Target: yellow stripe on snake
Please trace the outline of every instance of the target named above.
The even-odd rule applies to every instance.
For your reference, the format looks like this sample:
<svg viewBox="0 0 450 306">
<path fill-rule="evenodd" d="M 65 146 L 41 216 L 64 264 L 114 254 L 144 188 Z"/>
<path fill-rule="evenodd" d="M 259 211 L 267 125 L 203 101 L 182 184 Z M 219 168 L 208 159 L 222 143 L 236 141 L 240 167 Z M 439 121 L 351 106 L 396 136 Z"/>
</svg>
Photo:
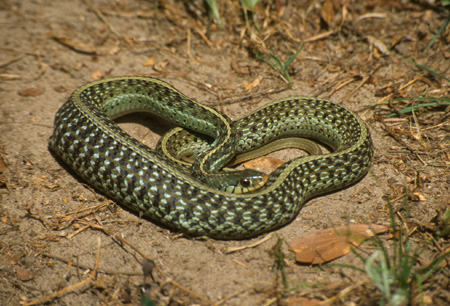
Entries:
<svg viewBox="0 0 450 306">
<path fill-rule="evenodd" d="M 274 230 L 290 222 L 296 217 L 306 200 L 318 195 L 344 188 L 360 180 L 367 172 L 372 162 L 373 148 L 371 137 L 365 123 L 354 113 L 341 106 L 325 100 L 307 97 L 293 97 L 272 102 L 241 119 L 233 121 L 216 110 L 190 99 L 165 82 L 148 77 L 118 77 L 93 82 L 78 88 L 56 114 L 54 132 L 49 141 L 50 149 L 88 183 L 118 203 L 164 226 L 193 235 L 205 235 L 220 239 L 239 239 L 251 237 Z M 217 182 L 228 178 L 228 172 L 220 171 L 235 155 L 262 147 L 275 140 L 288 137 L 303 137 L 317 141 L 329 147 L 332 152 L 324 155 L 315 155 L 293 159 L 276 170 L 253 192 L 240 194 L 227 192 Z M 148 112 L 156 114 L 184 128 L 213 138 L 213 142 L 207 151 L 197 157 L 190 172 L 163 154 L 148 147 L 120 129 L 113 119 L 134 112 Z M 255 173 L 244 172 L 244 178 Z M 231 176 L 243 174 L 231 172 Z"/>
</svg>

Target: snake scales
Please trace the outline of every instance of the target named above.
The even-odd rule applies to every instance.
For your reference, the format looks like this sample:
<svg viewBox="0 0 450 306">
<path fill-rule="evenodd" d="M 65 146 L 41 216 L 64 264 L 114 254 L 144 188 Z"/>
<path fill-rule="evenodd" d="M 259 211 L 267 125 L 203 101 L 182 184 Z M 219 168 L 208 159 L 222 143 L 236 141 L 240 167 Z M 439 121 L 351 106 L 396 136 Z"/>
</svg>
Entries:
<svg viewBox="0 0 450 306">
<path fill-rule="evenodd" d="M 373 153 L 372 141 L 366 125 L 357 115 L 341 106 L 325 100 L 306 97 L 296 97 L 274 101 L 238 121 L 231 121 L 215 110 L 191 100 L 163 81 L 144 77 L 118 77 L 93 82 L 78 88 L 56 114 L 54 132 L 49 141 L 50 149 L 87 182 L 112 199 L 162 225 L 193 235 L 204 235 L 221 239 L 238 239 L 247 238 L 279 228 L 295 218 L 305 201 L 312 197 L 346 187 L 361 179 L 367 172 L 371 164 Z M 112 120 L 122 115 L 141 111 L 155 113 L 188 129 L 207 134 L 216 139 L 211 149 L 195 161 L 194 166 L 207 172 L 214 168 L 215 159 L 230 159 L 221 157 L 233 148 L 245 151 L 254 149 L 281 137 L 303 137 L 316 140 L 328 146 L 333 153 L 322 155 L 315 155 L 291 160 L 273 172 L 264 186 L 253 193 L 236 194 L 219 191 L 187 173 L 167 157 L 149 148 L 120 129 Z"/>
</svg>

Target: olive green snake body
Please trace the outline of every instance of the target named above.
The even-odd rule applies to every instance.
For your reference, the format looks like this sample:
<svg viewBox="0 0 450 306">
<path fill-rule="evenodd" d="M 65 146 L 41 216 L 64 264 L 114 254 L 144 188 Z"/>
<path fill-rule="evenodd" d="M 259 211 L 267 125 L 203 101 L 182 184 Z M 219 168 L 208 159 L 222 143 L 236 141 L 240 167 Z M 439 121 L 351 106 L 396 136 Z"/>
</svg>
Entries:
<svg viewBox="0 0 450 306">
<path fill-rule="evenodd" d="M 281 227 L 294 219 L 306 201 L 312 197 L 346 187 L 360 180 L 367 172 L 371 165 L 373 153 L 372 141 L 366 125 L 357 115 L 341 106 L 319 98 L 297 97 L 278 100 L 270 103 L 241 119 L 232 121 L 216 110 L 191 100 L 163 81 L 144 77 L 117 77 L 93 82 L 78 88 L 56 114 L 53 133 L 49 142 L 50 149 L 66 164 L 91 185 L 124 206 L 172 229 L 194 235 L 205 235 L 220 239 L 239 239 L 252 237 Z M 296 158 L 286 163 L 271 174 L 263 187 L 251 193 L 235 194 L 217 190 L 188 173 L 169 158 L 146 146 L 120 129 L 113 119 L 122 115 L 141 111 L 152 112 L 191 130 L 211 136 L 215 139 L 212 147 L 194 162 L 195 171 L 211 172 L 216 163 L 225 164 L 234 150 L 249 151 L 282 137 L 303 137 L 316 140 L 330 148 L 333 153 Z"/>
</svg>

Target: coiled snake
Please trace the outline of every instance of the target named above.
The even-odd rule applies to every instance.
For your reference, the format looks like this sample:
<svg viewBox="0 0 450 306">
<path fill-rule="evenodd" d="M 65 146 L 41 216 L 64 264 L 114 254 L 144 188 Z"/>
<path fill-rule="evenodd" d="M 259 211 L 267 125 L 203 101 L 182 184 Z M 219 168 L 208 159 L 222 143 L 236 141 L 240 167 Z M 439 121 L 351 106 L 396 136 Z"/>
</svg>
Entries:
<svg viewBox="0 0 450 306">
<path fill-rule="evenodd" d="M 312 197 L 346 187 L 361 179 L 367 172 L 372 162 L 373 150 L 372 141 L 365 123 L 354 113 L 341 106 L 325 100 L 307 97 L 294 97 L 271 102 L 247 116 L 233 122 L 217 111 L 190 99 L 163 81 L 145 77 L 118 77 L 93 82 L 78 88 L 56 114 L 54 132 L 49 141 L 50 148 L 65 163 L 90 184 L 115 201 L 165 226 L 193 235 L 204 235 L 221 239 L 238 239 L 247 238 L 279 228 L 295 218 L 306 200 Z M 145 111 L 155 113 L 188 129 L 211 136 L 215 139 L 211 148 L 195 161 L 192 172 L 216 173 L 215 167 L 222 167 L 232 157 L 234 148 L 238 147 L 243 151 L 251 150 L 283 137 L 303 137 L 315 140 L 331 148 L 332 154 L 316 155 L 293 159 L 271 173 L 263 187 L 251 193 L 236 194 L 218 190 L 182 169 L 170 159 L 141 143 L 120 129 L 113 119 L 122 115 L 139 111 Z"/>
</svg>

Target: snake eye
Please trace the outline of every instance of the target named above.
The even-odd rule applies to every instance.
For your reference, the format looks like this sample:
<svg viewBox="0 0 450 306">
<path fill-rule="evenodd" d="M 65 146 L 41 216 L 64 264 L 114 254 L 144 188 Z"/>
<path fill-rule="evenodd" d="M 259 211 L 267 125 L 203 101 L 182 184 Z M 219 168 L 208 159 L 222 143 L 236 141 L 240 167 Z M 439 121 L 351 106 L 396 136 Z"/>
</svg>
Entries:
<svg viewBox="0 0 450 306">
<path fill-rule="evenodd" d="M 250 179 L 246 178 L 240 180 L 240 184 L 243 188 L 247 188 L 250 187 L 251 183 Z"/>
</svg>

